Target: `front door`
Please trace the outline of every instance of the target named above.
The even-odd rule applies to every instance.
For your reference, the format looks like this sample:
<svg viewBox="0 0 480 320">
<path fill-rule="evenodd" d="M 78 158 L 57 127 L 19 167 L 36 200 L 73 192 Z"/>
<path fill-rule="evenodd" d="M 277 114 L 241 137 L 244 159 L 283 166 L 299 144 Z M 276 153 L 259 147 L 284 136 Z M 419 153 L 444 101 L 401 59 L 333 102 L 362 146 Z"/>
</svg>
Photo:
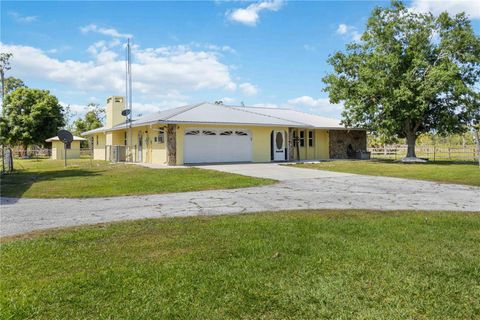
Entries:
<svg viewBox="0 0 480 320">
<path fill-rule="evenodd" d="M 273 157 L 274 161 L 285 161 L 286 159 L 286 145 L 285 132 L 283 131 L 274 131 L 273 147 L 274 155 Z"/>
</svg>

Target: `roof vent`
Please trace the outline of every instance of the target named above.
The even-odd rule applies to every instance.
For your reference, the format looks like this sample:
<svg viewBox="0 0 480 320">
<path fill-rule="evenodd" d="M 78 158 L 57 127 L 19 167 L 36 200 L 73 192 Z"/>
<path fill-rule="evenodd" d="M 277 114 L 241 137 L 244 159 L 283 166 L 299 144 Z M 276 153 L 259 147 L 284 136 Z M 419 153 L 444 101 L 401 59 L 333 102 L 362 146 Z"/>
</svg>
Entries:
<svg viewBox="0 0 480 320">
<path fill-rule="evenodd" d="M 219 100 L 218 100 L 213 103 L 216 105 L 223 105 L 223 101 Z"/>
</svg>

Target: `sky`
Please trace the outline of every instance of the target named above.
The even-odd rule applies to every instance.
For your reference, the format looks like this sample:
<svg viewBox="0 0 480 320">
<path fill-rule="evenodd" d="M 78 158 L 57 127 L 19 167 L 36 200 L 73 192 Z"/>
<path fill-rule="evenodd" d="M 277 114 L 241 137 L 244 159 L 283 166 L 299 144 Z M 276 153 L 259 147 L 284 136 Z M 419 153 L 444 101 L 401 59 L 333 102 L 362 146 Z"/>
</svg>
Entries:
<svg viewBox="0 0 480 320">
<path fill-rule="evenodd" d="M 347 43 L 358 40 L 372 9 L 377 6 L 389 6 L 389 1 L 271 1 L 213 1 L 171 2 L 149 1 L 91 1 L 79 2 L 69 1 L 51 2 L 1 1 L 1 52 L 12 52 L 11 69 L 6 75 L 20 78 L 30 87 L 50 90 L 63 105 L 69 105 L 78 117 L 87 111 L 86 105 L 91 102 L 104 105 L 108 96 L 125 94 L 125 43 L 129 37 L 132 43 L 133 115 L 140 115 L 192 103 L 221 100 L 226 104 L 256 106 L 287 107 L 339 119 L 342 109 L 342 104 L 330 104 L 321 79 L 332 70 L 327 61 L 328 56 L 344 48 Z M 464 11 L 469 15 L 476 33 L 480 35 L 480 1 L 446 1 L 415 0 L 406 4 L 415 10 L 437 13 L 447 11 L 453 14 Z"/>
</svg>

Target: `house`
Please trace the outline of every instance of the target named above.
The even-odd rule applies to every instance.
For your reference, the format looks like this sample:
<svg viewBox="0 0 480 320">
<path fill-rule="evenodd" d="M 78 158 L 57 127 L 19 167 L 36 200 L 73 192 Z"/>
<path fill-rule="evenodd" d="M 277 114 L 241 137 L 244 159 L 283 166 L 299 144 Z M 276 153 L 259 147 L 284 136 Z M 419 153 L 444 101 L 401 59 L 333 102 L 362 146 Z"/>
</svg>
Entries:
<svg viewBox="0 0 480 320">
<path fill-rule="evenodd" d="M 212 103 L 204 102 L 161 111 L 134 119 L 130 123 L 122 113 L 125 107 L 124 97 L 114 96 L 107 99 L 106 114 L 106 126 L 82 133 L 93 144 L 94 159 L 102 160 L 140 162 L 176 165 L 199 163 L 238 162 L 257 162 L 331 159 L 348 158 L 347 150 L 366 150 L 366 131 L 362 129 L 348 128 L 342 127 L 337 120 L 327 118 L 290 109 L 223 105 L 221 102 Z"/>
<path fill-rule="evenodd" d="M 52 144 L 51 151 L 51 159 L 56 160 L 61 160 L 65 159 L 65 145 L 57 136 L 50 138 L 44 141 Z M 80 158 L 80 141 L 86 141 L 86 139 L 77 136 L 73 136 L 73 140 L 70 144 L 66 146 L 67 148 L 66 152 L 67 156 L 67 159 L 76 159 Z"/>
</svg>

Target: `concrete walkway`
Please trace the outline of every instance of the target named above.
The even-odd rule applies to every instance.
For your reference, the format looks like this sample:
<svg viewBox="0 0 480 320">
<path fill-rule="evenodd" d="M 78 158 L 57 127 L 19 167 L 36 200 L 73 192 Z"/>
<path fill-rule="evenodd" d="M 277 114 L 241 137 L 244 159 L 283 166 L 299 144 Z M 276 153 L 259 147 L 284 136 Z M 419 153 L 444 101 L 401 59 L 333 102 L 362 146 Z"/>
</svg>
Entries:
<svg viewBox="0 0 480 320">
<path fill-rule="evenodd" d="M 1 236 L 18 234 L 30 231 L 50 228 L 135 219 L 148 218 L 230 214 L 270 210 L 274 211 L 292 209 L 334 209 L 423 210 L 480 211 L 480 188 L 415 180 L 357 175 L 279 166 L 272 164 L 201 166 L 205 168 L 278 179 L 279 183 L 268 186 L 229 190 L 221 190 L 155 195 L 85 199 L 23 199 L 1 198 Z"/>
</svg>

